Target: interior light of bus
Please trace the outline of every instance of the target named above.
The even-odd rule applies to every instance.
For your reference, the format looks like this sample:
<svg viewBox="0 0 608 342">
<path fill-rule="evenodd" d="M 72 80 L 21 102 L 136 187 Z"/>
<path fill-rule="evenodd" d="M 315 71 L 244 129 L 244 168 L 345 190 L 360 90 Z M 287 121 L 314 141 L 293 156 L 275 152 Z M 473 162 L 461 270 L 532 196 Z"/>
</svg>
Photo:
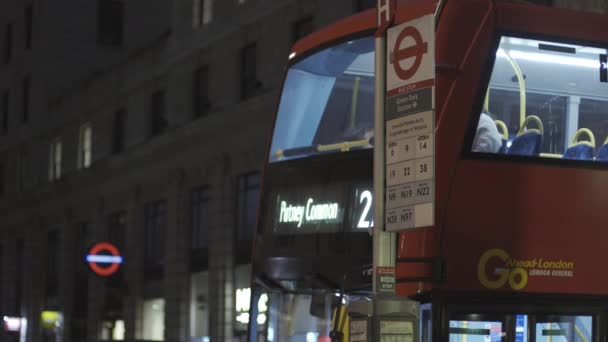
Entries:
<svg viewBox="0 0 608 342">
<path fill-rule="evenodd" d="M 267 318 L 266 315 L 262 313 L 257 316 L 257 322 L 260 326 L 261 325 L 265 324 Z"/>
<path fill-rule="evenodd" d="M 296 57 L 296 52 L 293 52 L 289 55 L 288 60 L 290 60 Z"/>
<path fill-rule="evenodd" d="M 549 42 L 518 38 L 510 38 L 503 38 L 501 41 L 501 46 L 507 45 L 510 46 L 524 46 L 536 48 L 539 43 L 550 43 L 548 44 L 559 46 L 571 48 L 575 48 L 577 54 L 603 54 L 607 50 L 598 48 L 590 47 L 584 47 L 573 45 L 553 42 Z"/>
<path fill-rule="evenodd" d="M 522 60 L 526 60 L 536 62 L 550 63 L 564 65 L 576 66 L 596 69 L 600 67 L 599 61 L 589 59 L 554 55 L 550 54 L 537 53 L 527 52 L 515 50 L 510 50 L 508 53 L 512 58 Z M 506 57 L 506 52 L 502 49 L 497 50 L 497 57 Z"/>
<path fill-rule="evenodd" d="M 306 342 L 316 342 L 318 337 L 318 333 L 312 332 L 308 332 L 306 335 Z"/>
</svg>

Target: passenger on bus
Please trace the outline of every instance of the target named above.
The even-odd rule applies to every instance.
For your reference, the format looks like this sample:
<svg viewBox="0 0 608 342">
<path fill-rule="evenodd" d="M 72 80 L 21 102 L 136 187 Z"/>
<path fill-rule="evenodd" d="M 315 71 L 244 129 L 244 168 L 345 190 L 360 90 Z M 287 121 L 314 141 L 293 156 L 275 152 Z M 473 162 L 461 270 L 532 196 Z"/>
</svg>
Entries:
<svg viewBox="0 0 608 342">
<path fill-rule="evenodd" d="M 480 117 L 476 131 L 475 137 L 473 142 L 472 151 L 476 152 L 497 153 L 499 150 L 502 142 L 500 133 L 499 133 L 495 123 L 488 113 L 482 111 Z"/>
</svg>

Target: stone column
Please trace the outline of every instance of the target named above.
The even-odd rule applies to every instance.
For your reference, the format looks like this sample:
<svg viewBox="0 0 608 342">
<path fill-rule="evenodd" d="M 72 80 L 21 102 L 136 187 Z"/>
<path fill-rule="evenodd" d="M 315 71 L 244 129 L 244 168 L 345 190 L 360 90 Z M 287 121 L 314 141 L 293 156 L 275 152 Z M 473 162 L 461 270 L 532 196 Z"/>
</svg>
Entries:
<svg viewBox="0 0 608 342">
<path fill-rule="evenodd" d="M 25 235 L 24 252 L 24 262 L 25 268 L 23 285 L 24 287 L 24 300 L 25 314 L 27 321 L 27 333 L 26 342 L 40 342 L 42 338 L 41 318 L 41 314 L 43 307 L 45 287 L 46 263 L 45 253 L 46 249 L 46 231 L 43 221 L 41 217 L 36 217 L 32 221 Z"/>
<path fill-rule="evenodd" d="M 210 271 L 209 284 L 210 328 L 210 336 L 212 341 L 230 341 L 233 335 L 234 297 L 234 282 L 233 278 L 234 258 L 234 238 L 233 233 L 234 217 L 234 195 L 235 191 L 230 173 L 229 155 L 222 154 L 212 163 L 216 168 L 210 178 L 210 183 L 214 185 L 211 189 L 214 206 L 212 214 L 213 222 L 209 236 L 210 240 L 209 249 L 210 253 L 209 260 L 209 267 Z"/>
<path fill-rule="evenodd" d="M 126 213 L 127 219 L 126 236 L 124 256 L 125 261 L 124 266 L 124 274 L 128 289 L 124 303 L 125 327 L 125 340 L 130 340 L 141 339 L 143 335 L 143 296 L 142 294 L 144 245 L 142 239 L 143 235 L 143 208 L 141 202 L 141 188 L 137 184 L 131 191 L 128 208 Z"/>
<path fill-rule="evenodd" d="M 100 338 L 101 330 L 102 313 L 105 302 L 105 280 L 94 274 L 90 274 L 88 284 L 88 292 L 87 339 L 94 342 Z M 89 233 L 92 241 L 95 243 L 102 241 L 106 238 L 105 219 L 105 207 L 104 198 L 97 198 L 97 203 L 94 214 L 89 227 Z"/>
<path fill-rule="evenodd" d="M 187 206 L 188 200 L 187 191 L 184 187 L 184 171 L 180 169 L 173 172 L 167 191 L 167 224 L 165 234 L 166 240 L 165 251 L 164 285 L 165 301 L 165 341 L 170 342 L 187 341 L 189 336 L 189 281 L 188 258 L 189 244 L 187 240 L 188 234 Z"/>
<path fill-rule="evenodd" d="M 71 209 L 67 209 L 64 214 L 63 222 L 59 228 L 59 234 L 60 238 L 59 244 L 60 248 L 58 258 L 59 265 L 58 292 L 60 307 L 60 311 L 62 311 L 64 319 L 62 330 L 62 342 L 72 342 L 70 333 L 71 329 L 71 321 L 74 296 L 70 295 L 74 292 L 74 286 L 75 264 L 77 256 L 74 249 L 75 239 L 73 217 Z"/>
</svg>

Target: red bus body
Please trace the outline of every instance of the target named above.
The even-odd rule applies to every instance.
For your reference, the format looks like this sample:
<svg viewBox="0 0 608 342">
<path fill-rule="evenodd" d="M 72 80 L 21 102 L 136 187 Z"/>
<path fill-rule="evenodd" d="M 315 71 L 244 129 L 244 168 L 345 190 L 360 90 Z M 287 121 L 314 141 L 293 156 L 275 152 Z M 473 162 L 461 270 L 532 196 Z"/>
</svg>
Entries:
<svg viewBox="0 0 608 342">
<path fill-rule="evenodd" d="M 463 152 L 475 108 L 479 108 L 491 65 L 492 50 L 498 36 L 502 32 L 608 45 L 608 32 L 605 28 L 606 16 L 502 1 L 474 0 L 447 1 L 442 11 L 436 32 L 436 159 L 435 227 L 400 232 L 397 258 L 442 258 L 446 264 L 445 282 L 407 281 L 412 279 L 432 277 L 432 266 L 426 263 L 402 262 L 397 264 L 397 294 L 411 296 L 431 290 L 530 292 L 608 295 L 608 274 L 601 271 L 602 260 L 608 259 L 606 224 L 608 220 L 608 193 L 601 189 L 608 181 L 608 171 L 600 168 L 553 165 L 537 161 L 518 161 L 469 158 Z M 337 39 L 357 32 L 373 30 L 376 26 L 376 11 L 369 11 L 334 24 L 298 42 L 291 51 L 297 55 L 304 54 Z M 551 265 L 550 270 L 565 270 L 553 276 L 528 276 L 524 282 L 519 275 L 513 275 L 515 288 L 485 267 L 492 263 L 505 264 L 509 261 L 529 263 L 521 267 L 527 271 Z M 437 5 L 431 1 L 400 1 L 397 7 L 395 25 L 416 17 Z M 481 282 L 484 271 L 491 288 Z M 480 263 L 485 252 L 488 263 Z"/>
</svg>

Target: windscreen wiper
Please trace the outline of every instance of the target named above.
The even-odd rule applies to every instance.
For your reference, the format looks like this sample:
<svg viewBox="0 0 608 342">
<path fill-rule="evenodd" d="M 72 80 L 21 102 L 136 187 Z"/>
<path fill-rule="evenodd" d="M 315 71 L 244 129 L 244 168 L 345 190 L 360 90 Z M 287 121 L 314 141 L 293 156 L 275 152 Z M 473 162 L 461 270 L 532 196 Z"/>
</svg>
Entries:
<svg viewBox="0 0 608 342">
<path fill-rule="evenodd" d="M 374 146 L 374 138 L 370 137 L 369 139 L 365 139 L 348 141 L 338 142 L 330 144 L 322 144 L 282 149 L 277 150 L 274 154 L 277 159 L 285 157 L 294 157 L 304 155 L 315 154 L 340 151 L 345 152 L 354 149 Z"/>
</svg>

